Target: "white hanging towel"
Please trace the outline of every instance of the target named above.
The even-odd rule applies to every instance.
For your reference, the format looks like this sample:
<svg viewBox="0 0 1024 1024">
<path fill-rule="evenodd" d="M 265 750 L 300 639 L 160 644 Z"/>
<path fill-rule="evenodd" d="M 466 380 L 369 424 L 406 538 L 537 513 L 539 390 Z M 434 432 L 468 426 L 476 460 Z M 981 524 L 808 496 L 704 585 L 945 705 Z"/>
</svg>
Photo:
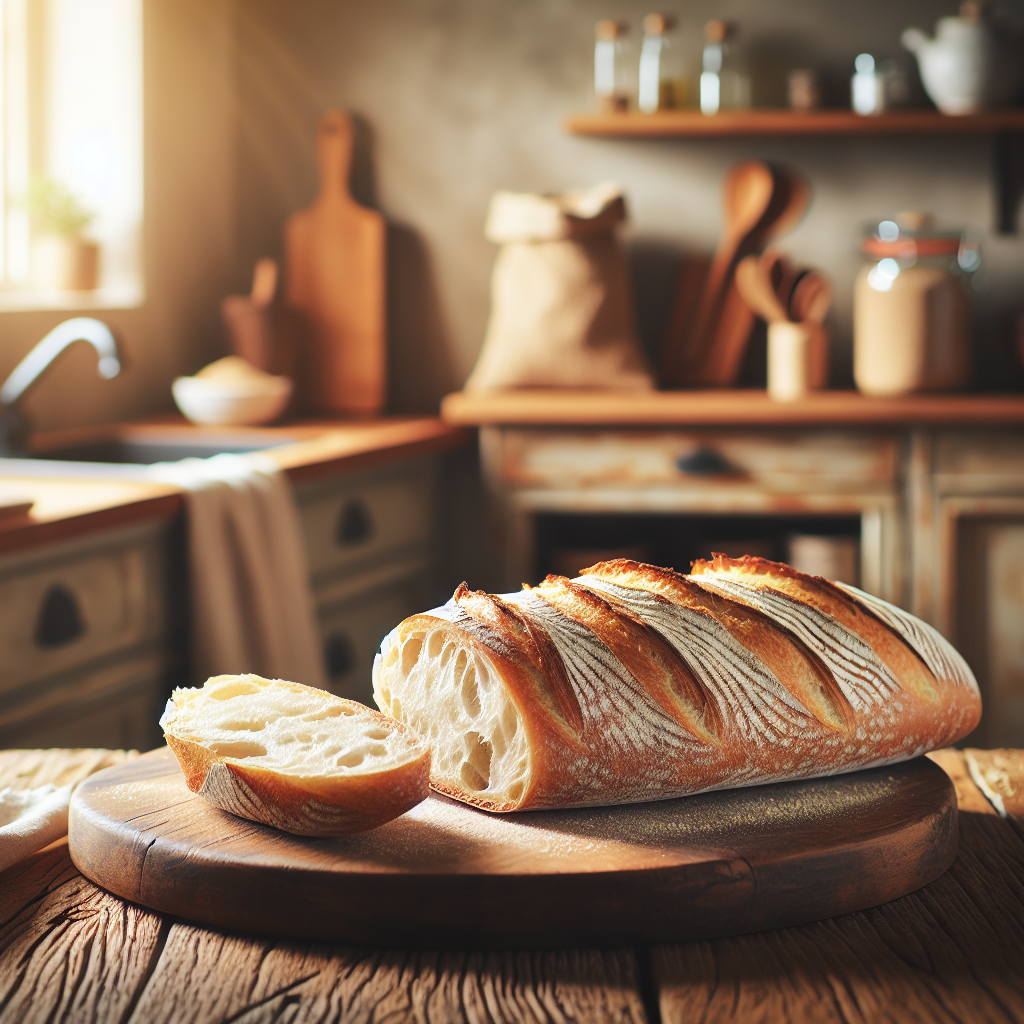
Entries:
<svg viewBox="0 0 1024 1024">
<path fill-rule="evenodd" d="M 324 688 L 326 679 L 297 510 L 289 481 L 274 461 L 263 453 L 221 454 L 209 458 L 157 464 L 148 468 L 148 476 L 186 490 L 193 668 L 199 682 L 212 675 L 250 672 Z"/>
</svg>

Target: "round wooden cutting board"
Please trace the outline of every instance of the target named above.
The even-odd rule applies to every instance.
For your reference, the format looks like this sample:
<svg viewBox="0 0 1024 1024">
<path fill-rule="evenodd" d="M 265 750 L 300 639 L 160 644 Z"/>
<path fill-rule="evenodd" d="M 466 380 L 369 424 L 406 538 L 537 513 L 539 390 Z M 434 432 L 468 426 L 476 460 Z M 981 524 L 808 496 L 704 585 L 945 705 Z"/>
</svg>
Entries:
<svg viewBox="0 0 1024 1024">
<path fill-rule="evenodd" d="M 586 947 L 710 938 L 794 925 L 878 905 L 908 893 L 938 877 L 953 862 L 958 842 L 954 787 L 941 769 L 925 758 L 840 776 L 718 792 L 648 804 L 494 816 L 435 795 L 399 819 L 366 834 L 330 839 L 302 838 L 234 817 L 189 792 L 174 757 L 164 748 L 89 778 L 74 793 L 70 818 L 70 854 L 81 872 L 111 892 L 156 910 L 214 926 L 307 940 L 394 946 Z"/>
</svg>

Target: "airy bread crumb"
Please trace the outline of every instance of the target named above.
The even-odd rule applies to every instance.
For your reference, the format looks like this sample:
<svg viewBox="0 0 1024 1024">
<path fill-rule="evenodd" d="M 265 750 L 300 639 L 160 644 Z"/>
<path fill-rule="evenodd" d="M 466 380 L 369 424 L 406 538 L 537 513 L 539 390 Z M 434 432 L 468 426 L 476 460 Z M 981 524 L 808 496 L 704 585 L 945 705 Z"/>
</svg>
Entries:
<svg viewBox="0 0 1024 1024">
<path fill-rule="evenodd" d="M 181 765 L 189 789 L 232 814 L 301 835 L 322 836 L 346 834 L 370 830 L 404 813 L 427 797 L 430 766 L 429 748 L 407 727 L 360 704 L 309 686 L 247 674 L 211 677 L 202 688 L 176 688 L 160 721 L 168 744 Z"/>
</svg>

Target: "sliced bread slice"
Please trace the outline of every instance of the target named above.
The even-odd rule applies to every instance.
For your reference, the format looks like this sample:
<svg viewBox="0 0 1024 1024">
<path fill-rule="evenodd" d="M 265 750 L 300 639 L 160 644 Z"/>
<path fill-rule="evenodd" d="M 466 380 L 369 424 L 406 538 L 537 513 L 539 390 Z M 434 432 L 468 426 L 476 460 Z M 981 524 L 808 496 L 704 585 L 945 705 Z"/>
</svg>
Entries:
<svg viewBox="0 0 1024 1024">
<path fill-rule="evenodd" d="M 360 704 L 305 685 L 251 675 L 223 675 L 210 678 L 202 688 L 176 688 L 160 721 L 167 743 L 181 765 L 189 789 L 227 812 L 300 835 L 325 836 L 362 832 L 377 827 L 409 810 L 428 795 L 430 748 L 402 723 Z"/>
</svg>

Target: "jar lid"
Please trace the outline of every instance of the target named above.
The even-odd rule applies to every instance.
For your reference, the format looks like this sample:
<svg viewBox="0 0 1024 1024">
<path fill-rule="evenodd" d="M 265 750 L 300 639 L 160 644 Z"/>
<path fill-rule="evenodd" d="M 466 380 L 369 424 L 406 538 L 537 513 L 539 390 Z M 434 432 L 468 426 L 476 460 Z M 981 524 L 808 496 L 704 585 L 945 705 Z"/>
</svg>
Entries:
<svg viewBox="0 0 1024 1024">
<path fill-rule="evenodd" d="M 597 40 L 604 41 L 614 41 L 627 35 L 629 30 L 627 23 L 609 19 L 605 19 L 597 22 L 595 28 L 595 33 Z"/>
<path fill-rule="evenodd" d="M 956 255 L 960 247 L 960 236 L 934 236 L 901 238 L 895 241 L 886 241 L 874 236 L 863 240 L 862 251 L 873 256 L 897 258 L 919 256 Z"/>
<path fill-rule="evenodd" d="M 930 218 L 920 218 L 920 225 L 916 230 L 907 225 L 906 221 L 910 217 L 901 215 L 902 224 L 892 220 L 885 220 L 876 225 L 871 225 L 862 244 L 862 250 L 867 254 L 880 257 L 909 258 L 921 256 L 954 255 L 959 251 L 962 235 L 960 231 L 930 231 Z"/>
</svg>

